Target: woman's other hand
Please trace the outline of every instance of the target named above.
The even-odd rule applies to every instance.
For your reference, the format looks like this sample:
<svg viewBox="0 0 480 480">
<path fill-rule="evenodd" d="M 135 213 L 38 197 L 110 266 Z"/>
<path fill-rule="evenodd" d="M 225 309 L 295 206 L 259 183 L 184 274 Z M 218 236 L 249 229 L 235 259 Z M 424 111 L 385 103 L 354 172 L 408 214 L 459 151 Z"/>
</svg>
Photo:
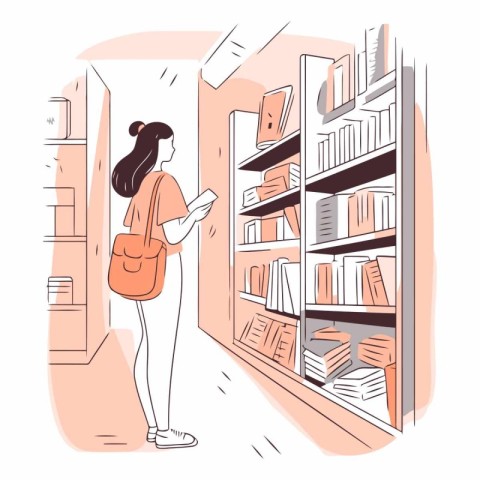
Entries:
<svg viewBox="0 0 480 480">
<path fill-rule="evenodd" d="M 209 213 L 213 204 L 211 203 L 204 206 L 199 207 L 196 209 L 192 211 L 190 215 L 194 218 L 196 222 L 198 222 L 204 219 Z"/>
</svg>

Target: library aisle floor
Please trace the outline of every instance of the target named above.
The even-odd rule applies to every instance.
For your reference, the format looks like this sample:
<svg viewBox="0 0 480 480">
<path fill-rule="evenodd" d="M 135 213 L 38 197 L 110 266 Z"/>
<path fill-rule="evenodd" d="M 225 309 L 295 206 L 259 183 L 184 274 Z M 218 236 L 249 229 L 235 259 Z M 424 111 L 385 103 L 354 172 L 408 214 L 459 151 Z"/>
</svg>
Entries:
<svg viewBox="0 0 480 480">
<path fill-rule="evenodd" d="M 146 425 L 133 380 L 134 346 L 133 336 L 130 330 L 111 330 L 103 345 L 89 365 L 50 365 L 50 372 L 54 407 L 57 413 L 57 421 L 65 439 L 73 448 L 86 451 L 142 451 L 163 455 L 167 454 L 190 461 L 201 458 L 202 464 L 218 461 L 219 455 L 224 461 L 241 462 L 292 462 L 300 456 L 305 459 L 304 468 L 311 460 L 311 467 L 328 452 L 328 441 L 331 436 L 332 423 L 325 419 L 325 429 L 315 427 L 315 431 L 305 432 L 299 429 L 293 417 L 275 400 L 278 390 L 266 391 L 258 382 L 262 375 L 218 344 L 195 325 L 181 322 L 179 328 L 172 386 L 171 411 L 171 427 L 193 433 L 198 439 L 198 446 L 186 449 L 159 450 L 145 441 Z M 299 401 L 300 408 L 311 409 Z M 272 384 L 272 389 L 284 389 Z"/>
</svg>

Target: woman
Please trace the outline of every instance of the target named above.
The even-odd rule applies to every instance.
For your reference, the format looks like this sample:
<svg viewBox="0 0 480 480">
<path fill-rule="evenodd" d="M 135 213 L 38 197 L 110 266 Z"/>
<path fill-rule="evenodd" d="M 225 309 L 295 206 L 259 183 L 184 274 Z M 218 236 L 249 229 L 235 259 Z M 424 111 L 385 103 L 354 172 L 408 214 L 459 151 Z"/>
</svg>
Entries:
<svg viewBox="0 0 480 480">
<path fill-rule="evenodd" d="M 148 425 L 147 441 L 156 443 L 157 448 L 191 447 L 198 443 L 193 435 L 172 429 L 169 421 L 171 376 L 181 301 L 182 283 L 181 241 L 188 235 L 195 223 L 206 217 L 210 210 L 211 204 L 201 207 L 189 212 L 180 188 L 174 178 L 162 170 L 162 164 L 171 160 L 175 149 L 173 145 L 174 138 L 172 129 L 164 123 L 154 122 L 147 124 L 138 121 L 131 124 L 129 131 L 132 136 L 138 136 L 133 150 L 117 164 L 112 175 L 112 185 L 117 193 L 125 197 L 132 197 L 124 222 L 125 226 L 130 227 L 130 232 L 136 234 L 144 234 L 154 184 L 157 178 L 162 177 L 155 202 L 154 220 L 151 236 L 164 242 L 167 250 L 165 282 L 162 293 L 152 300 L 136 302 L 142 330 L 142 335 L 135 362 L 134 375 L 138 393 Z"/>
</svg>

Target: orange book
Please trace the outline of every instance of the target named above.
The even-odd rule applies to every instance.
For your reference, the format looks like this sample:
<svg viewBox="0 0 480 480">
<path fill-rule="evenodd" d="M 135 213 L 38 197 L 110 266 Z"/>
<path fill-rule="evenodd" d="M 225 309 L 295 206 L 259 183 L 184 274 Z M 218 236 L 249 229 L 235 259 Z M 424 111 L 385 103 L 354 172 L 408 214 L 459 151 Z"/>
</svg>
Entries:
<svg viewBox="0 0 480 480">
<path fill-rule="evenodd" d="M 294 206 L 286 207 L 284 210 L 285 216 L 295 237 L 296 238 L 300 238 L 300 208 L 299 204 Z"/>
<path fill-rule="evenodd" d="M 395 256 L 378 256 L 377 259 L 379 270 L 381 276 L 387 299 L 387 303 L 384 305 L 389 305 L 394 306 L 396 302 L 395 272 Z"/>
<path fill-rule="evenodd" d="M 262 288 L 262 294 L 261 296 L 265 298 L 267 297 L 269 279 L 270 267 L 269 263 L 268 265 L 264 265 L 263 273 Z"/>
<path fill-rule="evenodd" d="M 296 330 L 294 326 L 290 325 L 284 324 L 281 330 L 281 334 L 274 353 L 273 359 L 282 365 L 290 369 L 290 370 L 294 370 L 295 358 L 295 338 Z"/>
<path fill-rule="evenodd" d="M 284 177 L 287 185 L 291 188 L 290 182 L 292 173 L 299 178 L 300 173 L 298 165 L 292 162 L 287 164 L 272 168 L 266 171 L 264 176 L 264 180 L 267 181 L 280 177 Z"/>
<path fill-rule="evenodd" d="M 355 236 L 375 231 L 374 198 L 374 193 L 367 190 L 361 190 L 350 196 L 348 200 L 349 236 Z"/>
<path fill-rule="evenodd" d="M 387 295 L 379 268 L 378 260 L 373 260 L 363 265 L 364 277 L 363 275 L 364 286 L 363 293 L 365 305 L 388 305 Z M 371 303 L 365 303 L 366 296 Z"/>
<path fill-rule="evenodd" d="M 293 87 L 290 85 L 266 93 L 264 94 L 260 111 L 257 138 L 257 149 L 263 149 L 275 143 L 281 139 L 285 128 L 288 115 L 291 106 Z"/>
<path fill-rule="evenodd" d="M 275 241 L 277 240 L 277 217 L 271 218 L 261 218 L 261 242 Z"/>
<path fill-rule="evenodd" d="M 343 344 L 349 342 L 351 338 L 351 336 L 349 333 L 340 331 L 333 327 L 327 327 L 314 331 L 312 334 L 312 339 L 336 340 L 341 342 Z"/>
<path fill-rule="evenodd" d="M 331 263 L 325 263 L 316 265 L 316 304 L 332 304 L 332 267 Z"/>
<path fill-rule="evenodd" d="M 260 201 L 268 199 L 286 191 L 287 189 L 287 185 L 284 177 L 277 177 L 277 178 L 264 182 L 261 186 L 257 187 L 257 190 Z"/>
<path fill-rule="evenodd" d="M 262 292 L 262 272 L 260 267 L 258 266 L 252 266 L 250 272 L 250 291 L 252 295 L 261 296 Z"/>
<path fill-rule="evenodd" d="M 386 388 L 387 396 L 387 404 L 391 425 L 396 429 L 396 362 L 386 366 L 385 369 Z"/>
<path fill-rule="evenodd" d="M 249 321 L 241 335 L 240 340 L 243 343 L 257 350 L 262 346 L 266 338 L 268 331 L 272 324 L 273 320 L 269 318 L 259 314 L 255 314 L 253 318 Z"/>
</svg>

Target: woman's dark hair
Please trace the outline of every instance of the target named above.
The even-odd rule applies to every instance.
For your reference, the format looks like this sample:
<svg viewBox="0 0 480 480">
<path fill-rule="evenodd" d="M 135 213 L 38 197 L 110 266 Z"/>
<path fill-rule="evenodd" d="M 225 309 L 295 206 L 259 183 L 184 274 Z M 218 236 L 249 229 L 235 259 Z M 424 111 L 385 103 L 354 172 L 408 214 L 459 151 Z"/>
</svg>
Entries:
<svg viewBox="0 0 480 480">
<path fill-rule="evenodd" d="M 133 197 L 138 191 L 143 180 L 148 173 L 152 170 L 156 163 L 158 154 L 158 143 L 160 139 L 168 139 L 173 135 L 173 131 L 167 124 L 159 122 L 153 122 L 146 125 L 142 122 L 138 121 L 131 123 L 129 129 L 130 136 L 138 136 L 133 150 L 117 163 L 112 174 L 112 185 L 115 191 L 120 195 L 124 197 Z"/>
</svg>

